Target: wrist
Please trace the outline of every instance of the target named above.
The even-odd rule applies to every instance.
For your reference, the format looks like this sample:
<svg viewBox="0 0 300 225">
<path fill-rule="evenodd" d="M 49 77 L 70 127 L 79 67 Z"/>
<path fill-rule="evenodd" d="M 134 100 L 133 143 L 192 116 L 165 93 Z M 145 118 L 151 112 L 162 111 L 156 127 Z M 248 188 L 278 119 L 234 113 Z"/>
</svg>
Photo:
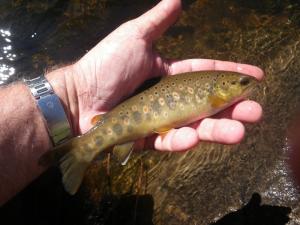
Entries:
<svg viewBox="0 0 300 225">
<path fill-rule="evenodd" d="M 46 76 L 47 79 L 51 85 L 55 93 L 59 98 L 63 106 L 66 115 L 70 124 L 72 131 L 73 135 L 78 135 L 79 133 L 79 120 L 78 103 L 75 84 L 74 81 L 74 70 L 72 65 L 70 65 L 50 72 Z"/>
</svg>

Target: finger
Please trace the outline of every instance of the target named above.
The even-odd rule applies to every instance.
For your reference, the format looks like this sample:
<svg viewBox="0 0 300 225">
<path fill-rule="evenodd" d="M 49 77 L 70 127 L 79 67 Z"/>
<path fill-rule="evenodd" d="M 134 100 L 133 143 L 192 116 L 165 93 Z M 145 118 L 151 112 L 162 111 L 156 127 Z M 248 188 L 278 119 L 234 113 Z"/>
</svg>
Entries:
<svg viewBox="0 0 300 225">
<path fill-rule="evenodd" d="M 179 129 L 173 129 L 169 131 L 166 135 L 162 136 L 161 135 L 157 136 L 155 140 L 154 141 L 154 145 L 155 149 L 159 150 L 168 151 L 180 151 L 189 149 L 196 145 L 199 141 L 198 135 L 196 130 L 190 127 L 183 127 Z"/>
<path fill-rule="evenodd" d="M 240 142 L 243 138 L 244 137 L 245 129 L 242 123 L 238 121 L 234 120 L 226 119 L 218 119 L 206 118 L 201 121 L 200 122 L 198 128 L 196 129 L 200 140 L 215 142 L 226 144 L 235 144 Z"/>
<path fill-rule="evenodd" d="M 220 143 L 225 144 L 234 144 L 238 143 L 243 139 L 245 131 L 243 124 L 238 121 L 226 119 L 216 119 L 206 118 L 199 123 L 197 128 L 193 129 L 192 127 L 184 127 L 177 129 L 173 129 L 164 136 L 157 136 L 154 141 L 154 145 L 155 149 L 163 151 L 182 151 L 187 150 L 195 146 L 200 141 L 207 141 Z"/>
<path fill-rule="evenodd" d="M 142 37 L 148 40 L 154 40 L 158 38 L 167 28 L 175 22 L 179 15 L 181 10 L 181 1 L 179 0 L 163 0 L 150 10 L 134 20 L 133 20 L 138 29 L 139 32 Z"/>
<path fill-rule="evenodd" d="M 237 120 L 244 122 L 252 123 L 257 122 L 261 119 L 263 112 L 261 105 L 254 101 L 250 100 L 246 100 L 238 103 L 216 115 L 215 118 L 227 118 Z"/>
<path fill-rule="evenodd" d="M 198 71 L 209 70 L 220 70 L 237 72 L 253 76 L 257 79 L 260 80 L 262 79 L 264 74 L 262 70 L 258 67 L 246 64 L 236 63 L 232 62 L 224 61 L 209 59 L 186 59 L 188 60 L 174 61 L 169 62 L 168 68 L 166 71 L 171 75 L 186 72 Z"/>
</svg>

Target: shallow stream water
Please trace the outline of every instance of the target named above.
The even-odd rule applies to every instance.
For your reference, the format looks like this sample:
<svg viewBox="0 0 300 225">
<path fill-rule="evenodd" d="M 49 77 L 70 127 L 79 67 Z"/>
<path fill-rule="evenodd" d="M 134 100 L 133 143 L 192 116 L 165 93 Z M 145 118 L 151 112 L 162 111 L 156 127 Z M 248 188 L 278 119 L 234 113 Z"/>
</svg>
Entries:
<svg viewBox="0 0 300 225">
<path fill-rule="evenodd" d="M 165 56 L 171 58 L 192 58 L 196 57 L 235 61 L 257 65 L 265 70 L 266 77 L 252 97 L 263 105 L 264 116 L 261 122 L 255 125 L 247 125 L 247 135 L 244 141 L 236 146 L 227 146 L 207 143 L 203 143 L 193 150 L 183 154 L 169 154 L 150 151 L 134 155 L 125 168 L 111 162 L 109 174 L 105 159 L 94 164 L 87 174 L 84 185 L 77 196 L 71 197 L 64 192 L 61 184 L 59 172 L 55 169 L 51 169 L 0 210 L 0 217 L 19 224 L 191 224 L 252 224 L 289 225 L 300 224 L 300 210 L 299 197 L 286 160 L 290 150 L 287 138 L 287 129 L 297 111 L 300 95 L 300 5 L 297 1 L 265 0 L 260 1 L 226 0 L 186 0 L 183 5 L 183 11 L 181 17 L 156 44 L 158 51 Z M 73 0 L 64 1 L 60 0 L 38 1 L 13 0 L 0 3 L 0 86 L 23 77 L 34 77 L 48 68 L 52 69 L 76 60 L 122 22 L 135 17 L 154 5 L 158 1 L 100 0 L 89 1 Z"/>
</svg>

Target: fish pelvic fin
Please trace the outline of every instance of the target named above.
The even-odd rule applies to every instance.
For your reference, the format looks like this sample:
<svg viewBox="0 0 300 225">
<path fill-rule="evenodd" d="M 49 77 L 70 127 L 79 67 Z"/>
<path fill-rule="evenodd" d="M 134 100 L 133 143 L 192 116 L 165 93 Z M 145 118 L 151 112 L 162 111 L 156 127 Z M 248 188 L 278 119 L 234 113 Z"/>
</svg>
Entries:
<svg viewBox="0 0 300 225">
<path fill-rule="evenodd" d="M 90 150 L 85 148 L 89 148 L 88 145 L 80 145 L 76 142 L 78 142 L 78 137 L 77 137 L 49 151 L 42 156 L 39 161 L 39 164 L 43 166 L 48 166 L 58 164 L 60 168 L 62 175 L 62 179 L 65 190 L 70 194 L 73 195 L 77 192 L 81 184 L 86 170 L 91 162 L 94 158 L 96 152 Z"/>
<path fill-rule="evenodd" d="M 115 145 L 112 151 L 113 153 L 113 155 L 123 166 L 126 165 L 134 149 L 134 142 L 128 142 L 123 144 L 117 145 Z"/>
</svg>

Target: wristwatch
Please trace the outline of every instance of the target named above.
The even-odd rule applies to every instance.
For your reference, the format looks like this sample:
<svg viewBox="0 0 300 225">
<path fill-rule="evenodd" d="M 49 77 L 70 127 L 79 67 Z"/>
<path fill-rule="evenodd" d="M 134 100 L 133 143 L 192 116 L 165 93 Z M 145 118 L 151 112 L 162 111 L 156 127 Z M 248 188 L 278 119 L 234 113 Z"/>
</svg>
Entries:
<svg viewBox="0 0 300 225">
<path fill-rule="evenodd" d="M 48 132 L 50 136 L 54 146 L 61 144 L 72 137 L 72 133 L 71 128 L 63 107 L 58 96 L 54 92 L 50 84 L 44 76 L 40 76 L 30 80 L 24 80 L 31 92 L 36 101 L 38 106 L 44 117 L 47 123 Z"/>
</svg>

